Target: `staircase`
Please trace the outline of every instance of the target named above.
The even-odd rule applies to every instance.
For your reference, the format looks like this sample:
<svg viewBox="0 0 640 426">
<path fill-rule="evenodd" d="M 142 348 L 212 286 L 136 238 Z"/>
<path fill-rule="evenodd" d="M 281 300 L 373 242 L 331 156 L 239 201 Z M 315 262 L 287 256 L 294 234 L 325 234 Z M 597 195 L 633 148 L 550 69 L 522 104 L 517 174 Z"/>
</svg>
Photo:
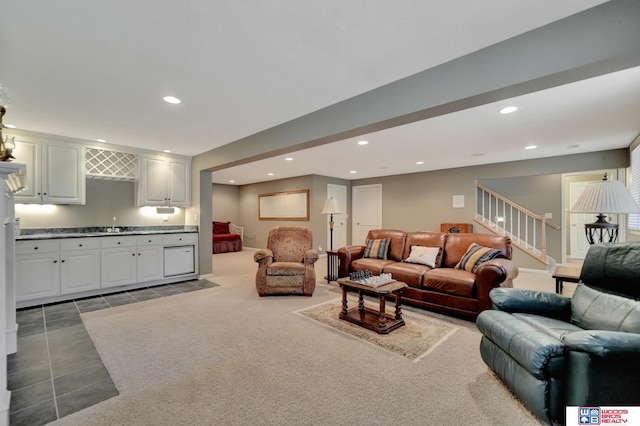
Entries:
<svg viewBox="0 0 640 426">
<path fill-rule="evenodd" d="M 550 269 L 555 268 L 556 260 L 547 255 L 546 236 L 547 228 L 560 230 L 560 226 L 548 220 L 544 214 L 540 215 L 534 213 L 480 184 L 476 183 L 476 207 L 475 222 L 494 233 L 510 237 L 513 245 L 544 264 Z"/>
</svg>

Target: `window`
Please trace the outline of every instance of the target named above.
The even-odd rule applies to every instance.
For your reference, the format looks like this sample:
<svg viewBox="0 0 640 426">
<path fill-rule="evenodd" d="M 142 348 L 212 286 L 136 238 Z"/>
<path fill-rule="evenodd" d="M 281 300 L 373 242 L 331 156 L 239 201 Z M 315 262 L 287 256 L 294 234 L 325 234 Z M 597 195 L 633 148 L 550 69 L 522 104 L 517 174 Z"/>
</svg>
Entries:
<svg viewBox="0 0 640 426">
<path fill-rule="evenodd" d="M 640 144 L 631 151 L 631 181 L 630 192 L 634 200 L 640 205 Z M 632 230 L 640 231 L 640 214 L 629 214 L 628 221 L 628 228 Z"/>
</svg>

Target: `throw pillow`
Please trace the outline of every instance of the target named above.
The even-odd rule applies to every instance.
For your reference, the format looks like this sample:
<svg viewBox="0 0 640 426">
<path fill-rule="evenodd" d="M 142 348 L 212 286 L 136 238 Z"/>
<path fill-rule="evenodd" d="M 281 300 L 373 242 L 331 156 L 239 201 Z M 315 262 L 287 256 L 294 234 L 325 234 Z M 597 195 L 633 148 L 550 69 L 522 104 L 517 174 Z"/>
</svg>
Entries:
<svg viewBox="0 0 640 426">
<path fill-rule="evenodd" d="M 228 234 L 230 233 L 229 226 L 230 222 L 222 222 L 214 221 L 213 224 L 213 233 L 216 234 Z"/>
<path fill-rule="evenodd" d="M 489 260 L 497 258 L 504 257 L 501 250 L 482 246 L 476 243 L 472 243 L 467 250 L 458 263 L 454 268 L 465 270 L 474 273 L 480 264 Z"/>
<path fill-rule="evenodd" d="M 441 248 L 439 247 L 411 246 L 410 255 L 403 261 L 410 263 L 422 264 L 430 267 L 435 268 L 439 256 L 441 252 Z"/>
<path fill-rule="evenodd" d="M 365 249 L 363 257 L 366 258 L 382 259 L 386 260 L 390 241 L 389 239 L 385 238 L 386 239 L 381 239 L 367 240 Z"/>
</svg>

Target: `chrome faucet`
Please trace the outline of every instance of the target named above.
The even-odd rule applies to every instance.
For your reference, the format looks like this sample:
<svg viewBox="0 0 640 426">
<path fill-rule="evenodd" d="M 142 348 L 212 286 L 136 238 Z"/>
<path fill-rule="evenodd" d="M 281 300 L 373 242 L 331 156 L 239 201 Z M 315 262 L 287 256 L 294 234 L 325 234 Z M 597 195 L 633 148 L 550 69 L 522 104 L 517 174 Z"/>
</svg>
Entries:
<svg viewBox="0 0 640 426">
<path fill-rule="evenodd" d="M 116 216 L 113 216 L 112 221 L 113 222 L 111 232 L 115 232 Z"/>
</svg>

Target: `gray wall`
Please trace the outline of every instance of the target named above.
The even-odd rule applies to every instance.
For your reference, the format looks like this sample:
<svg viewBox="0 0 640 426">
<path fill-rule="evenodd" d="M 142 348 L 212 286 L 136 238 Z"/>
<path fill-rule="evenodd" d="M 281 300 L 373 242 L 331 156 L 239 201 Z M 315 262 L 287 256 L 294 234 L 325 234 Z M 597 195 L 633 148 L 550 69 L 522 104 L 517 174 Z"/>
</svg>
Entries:
<svg viewBox="0 0 640 426">
<path fill-rule="evenodd" d="M 87 179 L 86 186 L 86 205 L 55 205 L 46 209 L 39 205 L 30 204 L 16 206 L 16 216 L 20 218 L 22 228 L 75 227 L 91 227 L 95 226 L 106 227 L 112 225 L 112 217 L 117 217 L 116 226 L 144 226 L 185 225 L 185 208 L 176 208 L 176 214 L 168 215 L 169 221 L 164 222 L 161 215 L 157 215 L 154 208 L 146 207 L 134 207 L 135 201 L 134 182 L 128 182 Z"/>
</svg>

